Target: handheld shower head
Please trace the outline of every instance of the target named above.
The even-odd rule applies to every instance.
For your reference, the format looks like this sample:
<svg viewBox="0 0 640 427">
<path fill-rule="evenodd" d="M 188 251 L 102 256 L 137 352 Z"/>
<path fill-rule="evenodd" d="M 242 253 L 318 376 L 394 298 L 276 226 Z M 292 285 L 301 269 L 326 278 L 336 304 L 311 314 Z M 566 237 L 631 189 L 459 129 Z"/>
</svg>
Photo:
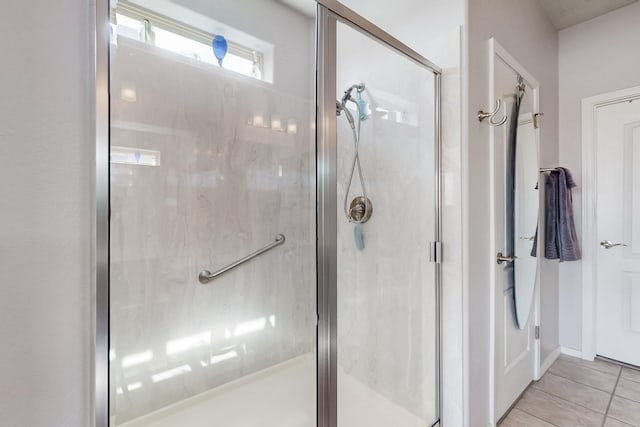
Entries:
<svg viewBox="0 0 640 427">
<path fill-rule="evenodd" d="M 343 108 L 343 110 L 348 121 L 352 129 L 355 129 L 355 123 L 354 118 L 352 114 L 347 108 Z"/>
<path fill-rule="evenodd" d="M 345 107 L 345 103 L 341 103 L 340 101 L 336 101 L 336 116 L 340 116 L 343 111 L 348 121 L 351 128 L 355 130 L 355 123 L 354 118 L 351 112 Z"/>
<path fill-rule="evenodd" d="M 360 84 L 355 84 L 351 86 L 345 91 L 341 101 L 341 103 L 343 106 L 347 103 L 346 102 L 353 99 L 351 96 L 351 92 L 355 89 L 358 93 L 362 93 L 365 89 L 365 87 L 364 83 L 358 83 Z"/>
<path fill-rule="evenodd" d="M 341 100 L 336 102 L 336 112 L 337 116 L 340 116 L 341 112 L 344 112 L 347 119 L 351 128 L 355 131 L 355 123 L 354 118 L 352 114 L 346 107 L 346 102 L 351 101 L 357 103 L 357 101 L 352 98 L 351 94 L 354 89 L 359 93 L 362 93 L 365 89 L 364 83 L 359 83 L 351 86 L 345 91 L 343 96 Z"/>
</svg>

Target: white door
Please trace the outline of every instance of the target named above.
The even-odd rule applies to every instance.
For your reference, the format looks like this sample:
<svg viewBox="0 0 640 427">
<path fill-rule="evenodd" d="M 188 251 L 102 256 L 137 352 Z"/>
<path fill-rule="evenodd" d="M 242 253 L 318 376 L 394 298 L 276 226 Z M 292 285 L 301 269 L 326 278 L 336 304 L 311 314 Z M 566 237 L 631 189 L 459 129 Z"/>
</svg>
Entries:
<svg viewBox="0 0 640 427">
<path fill-rule="evenodd" d="M 598 108 L 596 120 L 597 190 L 597 234 L 600 245 L 597 252 L 597 283 L 596 287 L 597 327 L 596 354 L 634 365 L 640 365 L 640 98 L 632 102 L 625 101 Z"/>
<path fill-rule="evenodd" d="M 523 316 L 521 328 L 517 325 L 514 314 L 513 291 L 509 287 L 506 263 L 499 265 L 494 261 L 495 275 L 494 312 L 494 337 L 495 341 L 494 366 L 494 420 L 498 421 L 512 405 L 535 377 L 536 352 L 535 329 L 537 309 L 537 298 L 534 299 L 529 316 Z M 504 252 L 506 247 L 506 164 L 507 144 L 509 121 L 502 126 L 494 127 L 493 144 L 494 155 L 493 162 L 494 243 L 495 253 Z M 494 67 L 494 87 L 496 99 L 503 99 L 503 109 L 499 115 L 511 114 L 514 102 L 514 93 L 518 81 L 516 70 L 501 58 L 496 56 Z M 519 258 L 515 262 L 516 272 L 527 270 L 530 255 L 524 251 L 519 251 L 519 245 L 535 233 L 535 219 L 532 228 L 525 230 L 521 227 L 522 217 L 516 213 L 516 254 Z M 520 118 L 531 117 L 537 106 L 537 91 L 528 84 L 520 112 Z M 523 126 L 522 143 L 528 138 L 535 145 L 536 138 L 535 131 Z M 537 149 L 533 148 L 536 158 L 531 158 L 529 164 L 537 174 Z M 535 283 L 535 267 L 529 280 Z M 516 212 L 518 203 L 524 200 L 516 196 Z M 516 273 L 516 280 L 521 280 L 521 276 Z M 527 123 L 533 128 L 531 121 L 522 120 Z M 531 188 L 535 187 L 535 174 Z M 537 199 L 533 208 L 537 211 Z M 523 162 L 515 167 L 522 166 Z"/>
</svg>

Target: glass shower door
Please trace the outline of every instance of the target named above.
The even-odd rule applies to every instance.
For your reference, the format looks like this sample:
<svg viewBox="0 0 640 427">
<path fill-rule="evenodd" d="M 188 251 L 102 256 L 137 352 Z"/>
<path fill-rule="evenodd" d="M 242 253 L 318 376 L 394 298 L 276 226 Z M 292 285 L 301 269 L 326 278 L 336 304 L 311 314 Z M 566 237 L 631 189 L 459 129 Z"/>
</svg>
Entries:
<svg viewBox="0 0 640 427">
<path fill-rule="evenodd" d="M 294 9 L 278 1 L 169 1 L 122 0 L 112 2 L 110 160 L 110 418 L 112 426 L 147 427 L 178 426 L 186 427 L 225 426 L 307 427 L 316 425 L 316 304 L 315 137 L 313 129 L 314 54 L 314 13 Z"/>
<path fill-rule="evenodd" d="M 321 415 L 340 426 L 395 427 L 431 427 L 439 420 L 439 268 L 438 263 L 439 239 L 439 72 L 393 47 L 397 41 L 345 8 L 327 1 L 328 9 L 320 8 L 320 57 L 321 63 L 319 145 L 321 190 L 325 196 L 320 223 L 324 229 L 335 229 L 336 241 L 324 240 L 322 255 L 329 264 L 335 263 L 335 271 L 328 269 L 320 275 L 321 294 L 328 305 L 335 305 L 335 310 L 323 311 L 328 321 L 321 322 L 320 338 L 324 327 L 335 339 L 319 342 L 327 345 L 320 354 L 327 354 L 328 361 L 320 365 L 320 371 L 336 381 L 325 395 L 328 402 L 335 398 L 337 409 L 326 409 Z"/>
<path fill-rule="evenodd" d="M 340 116 L 337 123 L 338 197 L 337 297 L 338 305 L 338 426 L 364 426 L 429 427 L 437 420 L 437 302 L 435 264 L 430 262 L 429 242 L 435 240 L 435 157 L 434 74 L 348 26 L 337 23 L 337 97 L 344 97 L 344 91 L 354 84 L 363 85 L 352 93 L 355 102 L 346 102 L 355 123 L 355 139 L 348 118 Z M 353 202 L 366 195 L 371 217 L 360 219 Z"/>
</svg>

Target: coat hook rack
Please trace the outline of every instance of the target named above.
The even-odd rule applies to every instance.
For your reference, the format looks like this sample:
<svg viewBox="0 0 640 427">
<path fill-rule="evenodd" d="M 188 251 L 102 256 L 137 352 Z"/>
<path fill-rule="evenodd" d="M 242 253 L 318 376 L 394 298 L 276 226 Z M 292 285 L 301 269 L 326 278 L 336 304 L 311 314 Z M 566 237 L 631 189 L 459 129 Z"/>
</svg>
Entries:
<svg viewBox="0 0 640 427">
<path fill-rule="evenodd" d="M 494 121 L 495 115 L 501 110 L 502 102 L 499 98 L 496 102 L 496 106 L 493 112 L 486 112 L 482 110 L 478 110 L 478 118 L 481 123 L 485 119 L 489 118 L 489 124 L 493 126 L 500 126 L 504 124 L 507 120 L 507 115 L 498 121 Z"/>
<path fill-rule="evenodd" d="M 534 128 L 538 129 L 540 127 L 541 121 L 541 117 L 545 114 L 540 112 L 539 113 L 535 113 L 533 116 L 534 120 Z"/>
</svg>

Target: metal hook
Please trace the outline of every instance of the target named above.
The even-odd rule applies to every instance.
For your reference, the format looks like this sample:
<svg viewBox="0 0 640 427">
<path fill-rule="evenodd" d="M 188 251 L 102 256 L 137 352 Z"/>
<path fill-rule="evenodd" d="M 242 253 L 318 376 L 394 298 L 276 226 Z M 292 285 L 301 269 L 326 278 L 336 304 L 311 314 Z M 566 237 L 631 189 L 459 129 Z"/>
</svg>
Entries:
<svg viewBox="0 0 640 427">
<path fill-rule="evenodd" d="M 496 122 L 494 120 L 495 115 L 501 110 L 502 102 L 499 98 L 496 102 L 496 107 L 494 111 L 490 112 L 485 112 L 482 110 L 478 110 L 478 118 L 481 123 L 485 118 L 489 118 L 490 125 L 495 126 L 499 126 L 504 124 L 507 120 L 507 115 L 504 116 L 500 121 Z"/>
<path fill-rule="evenodd" d="M 507 120 L 508 118 L 506 114 L 499 122 L 494 122 L 493 120 L 493 116 L 490 120 L 490 124 L 493 126 L 500 126 L 504 124 Z"/>
</svg>

